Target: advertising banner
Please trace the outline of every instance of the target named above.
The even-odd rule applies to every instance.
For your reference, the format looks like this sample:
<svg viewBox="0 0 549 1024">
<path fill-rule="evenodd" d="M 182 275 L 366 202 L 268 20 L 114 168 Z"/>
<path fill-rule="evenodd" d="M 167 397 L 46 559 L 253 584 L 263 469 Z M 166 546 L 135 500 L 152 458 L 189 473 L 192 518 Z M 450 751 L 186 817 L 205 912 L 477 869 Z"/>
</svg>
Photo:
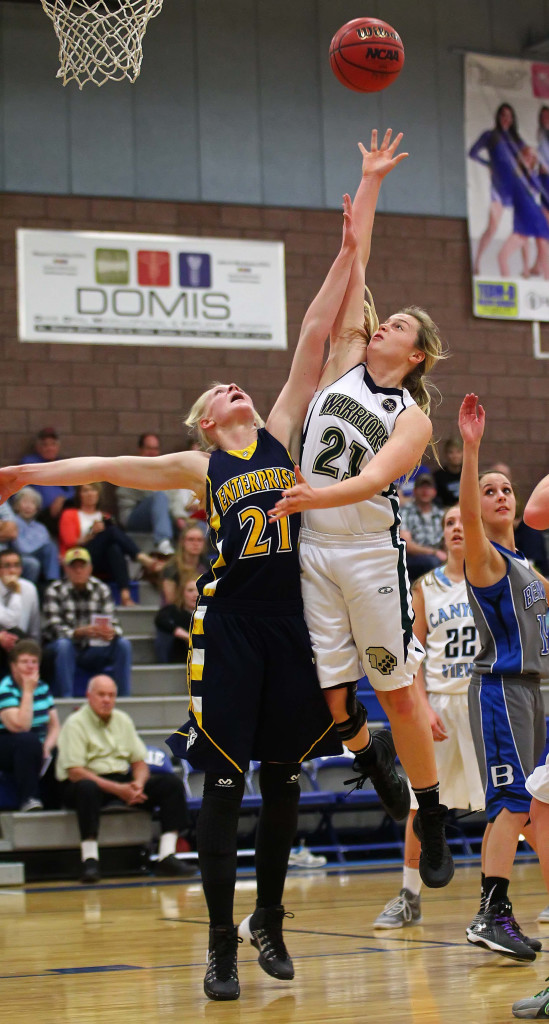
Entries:
<svg viewBox="0 0 549 1024">
<path fill-rule="evenodd" d="M 265 349 L 287 348 L 284 257 L 284 245 L 278 242 L 96 232 L 74 232 L 19 229 L 17 235 L 19 340 L 23 342 L 57 342 Z"/>
<path fill-rule="evenodd" d="M 465 62 L 465 128 L 469 233 L 473 271 L 473 312 L 480 317 L 549 321 L 549 63 L 467 54 Z"/>
</svg>

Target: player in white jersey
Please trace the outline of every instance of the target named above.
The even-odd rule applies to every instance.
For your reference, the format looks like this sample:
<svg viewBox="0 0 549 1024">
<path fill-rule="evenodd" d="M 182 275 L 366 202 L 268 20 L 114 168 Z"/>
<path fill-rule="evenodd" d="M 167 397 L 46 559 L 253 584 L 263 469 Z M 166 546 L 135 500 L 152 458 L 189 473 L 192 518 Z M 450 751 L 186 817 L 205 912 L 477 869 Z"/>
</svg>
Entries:
<svg viewBox="0 0 549 1024">
<path fill-rule="evenodd" d="M 343 741 L 355 755 L 355 768 L 363 778 L 369 775 L 369 744 L 364 707 L 356 700 L 356 681 L 366 672 L 389 718 L 396 747 L 420 804 L 415 826 L 423 839 L 419 870 L 426 885 L 437 887 L 447 884 L 454 870 L 444 834 L 445 808 L 440 805 L 433 740 L 425 705 L 411 684 L 424 653 L 412 632 L 413 616 L 405 563 L 405 546 L 399 535 L 399 502 L 394 482 L 417 466 L 432 434 L 424 376 L 443 354 L 434 321 L 421 309 L 409 306 L 379 325 L 372 304 L 364 304 L 364 280 L 375 210 L 372 194 L 360 186 L 353 204 L 353 220 L 359 243 L 345 297 L 331 330 L 329 355 L 305 421 L 302 467 L 297 486 L 286 492 L 271 514 L 274 519 L 291 512 L 304 512 L 301 540 L 302 584 L 306 618 L 314 647 L 319 678 Z M 371 156 L 362 146 L 364 174 Z M 372 151 L 378 142 L 373 132 Z"/>
<path fill-rule="evenodd" d="M 464 543 L 459 505 L 446 510 L 443 520 L 444 540 L 447 562 L 418 579 L 413 587 L 414 633 L 426 648 L 426 658 L 418 672 L 415 683 L 425 695 L 435 744 L 435 752 L 440 784 L 441 799 L 450 808 L 484 809 L 484 794 L 469 722 L 467 693 L 478 643 L 477 634 L 467 593 L 463 569 Z M 412 809 L 407 820 L 402 888 L 398 896 L 389 901 L 373 926 L 385 929 L 416 925 L 421 922 L 421 880 L 418 868 L 420 844 L 412 828 L 418 802 L 412 796 Z"/>
</svg>

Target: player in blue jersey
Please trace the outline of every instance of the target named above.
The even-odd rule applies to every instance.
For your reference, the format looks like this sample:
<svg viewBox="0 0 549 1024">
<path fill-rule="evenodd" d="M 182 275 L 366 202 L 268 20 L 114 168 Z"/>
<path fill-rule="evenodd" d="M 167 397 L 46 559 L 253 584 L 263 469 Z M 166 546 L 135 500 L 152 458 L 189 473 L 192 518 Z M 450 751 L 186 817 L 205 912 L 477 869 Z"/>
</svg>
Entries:
<svg viewBox="0 0 549 1024">
<path fill-rule="evenodd" d="M 460 492 L 460 503 L 465 540 L 465 568 L 469 597 L 481 646 L 475 661 L 469 692 L 470 721 L 486 796 L 488 832 L 484 843 L 480 909 L 466 933 L 469 942 L 519 961 L 532 961 L 541 943 L 527 939 L 516 922 L 508 896 L 509 881 L 519 835 L 526 832 L 531 798 L 525 786 L 544 749 L 546 728 L 540 682 L 543 661 L 549 654 L 546 583 L 514 545 L 515 496 L 509 480 L 501 473 L 490 471 L 478 477 L 478 455 L 486 417 L 476 395 L 468 394 L 460 407 L 459 426 L 465 447 Z"/>
</svg>

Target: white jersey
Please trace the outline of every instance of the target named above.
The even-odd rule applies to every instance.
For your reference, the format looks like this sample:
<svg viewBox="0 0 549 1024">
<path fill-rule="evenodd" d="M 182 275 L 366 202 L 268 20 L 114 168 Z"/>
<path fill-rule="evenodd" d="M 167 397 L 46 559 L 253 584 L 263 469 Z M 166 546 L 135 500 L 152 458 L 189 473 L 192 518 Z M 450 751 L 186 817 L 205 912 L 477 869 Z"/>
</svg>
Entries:
<svg viewBox="0 0 549 1024">
<path fill-rule="evenodd" d="M 361 470 L 383 446 L 393 432 L 397 418 L 404 409 L 415 404 L 407 389 L 378 387 L 371 378 L 365 365 L 361 363 L 315 395 L 310 403 L 304 426 L 301 467 L 304 476 L 313 488 L 322 488 L 359 474 Z M 320 534 L 346 536 L 385 531 L 400 524 L 399 503 L 395 485 L 391 484 L 387 490 L 365 501 L 337 508 L 307 510 L 303 515 L 303 526 Z"/>
<path fill-rule="evenodd" d="M 427 625 L 426 658 L 423 665 L 427 693 L 462 694 L 467 692 L 473 668 L 474 658 L 480 646 L 468 597 L 465 580 L 458 582 L 451 581 L 445 574 L 445 566 L 440 566 L 427 574 L 418 581 L 423 593 Z"/>
</svg>

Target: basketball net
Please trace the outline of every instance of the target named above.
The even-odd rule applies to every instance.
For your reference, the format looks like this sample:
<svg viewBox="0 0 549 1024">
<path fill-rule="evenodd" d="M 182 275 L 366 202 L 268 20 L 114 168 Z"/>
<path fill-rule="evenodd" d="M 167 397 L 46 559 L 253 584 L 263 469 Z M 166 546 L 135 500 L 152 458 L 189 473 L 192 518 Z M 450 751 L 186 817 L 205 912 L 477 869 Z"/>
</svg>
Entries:
<svg viewBox="0 0 549 1024">
<path fill-rule="evenodd" d="M 134 83 L 140 72 L 142 57 L 142 43 L 149 20 L 158 15 L 162 8 L 163 0 L 41 0 L 42 6 L 52 21 L 59 41 L 59 55 L 60 67 L 57 74 L 65 86 L 71 79 L 76 81 L 81 90 L 88 80 L 99 86 L 110 80 L 120 80 L 127 78 Z"/>
</svg>

